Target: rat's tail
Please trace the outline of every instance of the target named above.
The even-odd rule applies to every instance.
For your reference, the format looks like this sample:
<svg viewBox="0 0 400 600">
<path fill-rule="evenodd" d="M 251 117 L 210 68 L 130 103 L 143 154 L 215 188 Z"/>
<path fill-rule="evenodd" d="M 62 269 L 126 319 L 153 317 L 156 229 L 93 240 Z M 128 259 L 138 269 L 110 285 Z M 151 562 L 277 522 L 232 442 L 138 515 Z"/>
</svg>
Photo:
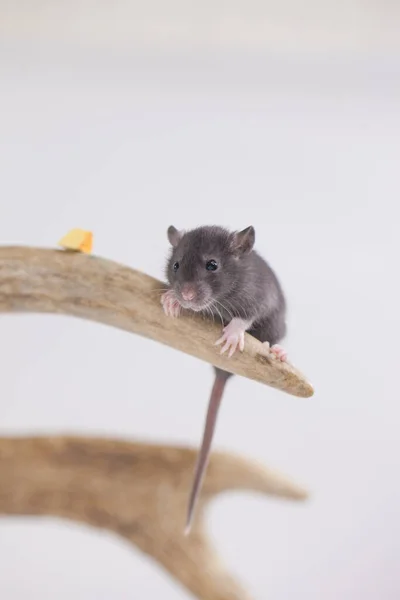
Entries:
<svg viewBox="0 0 400 600">
<path fill-rule="evenodd" d="M 192 487 L 189 500 L 186 524 L 185 535 L 190 532 L 195 507 L 197 502 L 209 459 L 212 441 L 219 409 L 226 383 L 231 374 L 218 368 L 214 368 L 216 373 L 214 382 L 208 406 L 206 419 L 201 446 L 198 455 Z"/>
</svg>

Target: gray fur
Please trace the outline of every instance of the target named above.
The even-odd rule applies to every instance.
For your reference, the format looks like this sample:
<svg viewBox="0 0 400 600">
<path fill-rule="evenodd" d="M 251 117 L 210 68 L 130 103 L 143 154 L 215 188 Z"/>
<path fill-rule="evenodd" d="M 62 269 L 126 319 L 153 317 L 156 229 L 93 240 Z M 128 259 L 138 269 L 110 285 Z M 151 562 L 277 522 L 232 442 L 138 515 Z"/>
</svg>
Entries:
<svg viewBox="0 0 400 600">
<path fill-rule="evenodd" d="M 184 233 L 171 251 L 166 270 L 168 281 L 179 297 L 181 288 L 184 283 L 190 283 L 195 286 L 199 303 L 205 303 L 207 307 L 202 310 L 206 315 L 210 310 L 216 319 L 222 318 L 225 325 L 234 317 L 254 321 L 249 333 L 263 342 L 267 341 L 272 345 L 278 343 L 286 334 L 286 303 L 281 286 L 274 272 L 265 260 L 253 249 L 244 244 L 244 249 L 234 243 L 240 235 L 235 232 L 231 233 L 222 227 L 212 226 L 203 226 Z M 215 259 L 219 266 L 216 272 L 207 271 L 205 267 L 207 260 Z M 174 273 L 173 264 L 179 262 L 179 270 Z"/>
</svg>

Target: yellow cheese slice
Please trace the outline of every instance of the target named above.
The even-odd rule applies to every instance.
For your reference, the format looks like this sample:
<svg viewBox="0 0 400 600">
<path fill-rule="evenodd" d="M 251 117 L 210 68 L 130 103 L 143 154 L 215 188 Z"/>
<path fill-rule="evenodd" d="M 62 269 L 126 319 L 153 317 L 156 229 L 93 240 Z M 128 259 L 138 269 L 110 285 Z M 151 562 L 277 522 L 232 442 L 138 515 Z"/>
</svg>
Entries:
<svg viewBox="0 0 400 600">
<path fill-rule="evenodd" d="M 72 250 L 85 253 L 90 253 L 92 249 L 93 243 L 93 236 L 92 232 L 91 232 L 76 228 L 71 230 L 59 241 L 58 245 L 68 250 Z"/>
</svg>

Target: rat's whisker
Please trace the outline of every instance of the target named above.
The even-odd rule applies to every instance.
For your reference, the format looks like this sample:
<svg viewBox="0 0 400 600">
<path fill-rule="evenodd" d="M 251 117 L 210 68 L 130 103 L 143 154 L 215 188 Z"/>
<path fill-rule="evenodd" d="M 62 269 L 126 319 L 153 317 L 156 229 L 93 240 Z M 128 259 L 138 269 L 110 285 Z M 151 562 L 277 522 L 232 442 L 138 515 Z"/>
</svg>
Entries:
<svg viewBox="0 0 400 600">
<path fill-rule="evenodd" d="M 206 305 L 203 310 L 203 315 L 208 319 L 210 315 L 213 319 L 214 321 L 214 316 L 211 310 L 209 305 Z"/>
<path fill-rule="evenodd" d="M 239 302 L 237 302 L 238 305 L 242 310 L 246 319 L 249 319 L 248 312 L 245 306 L 243 306 L 243 304 Z M 255 298 L 254 301 L 255 302 L 256 302 Z"/>
<path fill-rule="evenodd" d="M 233 320 L 234 316 L 230 310 L 223 304 L 221 302 L 217 301 L 218 303 L 227 314 L 228 314 L 231 320 L 232 318 Z M 225 321 L 221 313 L 221 320 L 223 327 L 226 323 L 226 318 Z M 220 312 L 220 311 L 221 310 L 217 311 Z"/>
<path fill-rule="evenodd" d="M 221 320 L 222 327 L 224 324 L 224 323 L 222 315 L 219 309 L 218 308 L 216 302 L 218 301 L 214 301 L 212 304 L 212 306 L 218 314 Z"/>
<path fill-rule="evenodd" d="M 213 302 L 214 302 L 214 307 L 217 311 L 217 305 L 216 307 L 217 303 L 223 310 L 227 312 L 230 317 L 232 318 L 232 315 L 229 310 L 228 310 L 226 306 L 225 306 L 219 301 L 215 299 Z"/>
<path fill-rule="evenodd" d="M 234 316 L 226 306 L 219 301 L 217 300 L 213 301 L 217 303 L 227 312 L 231 319 L 234 317 Z"/>
<path fill-rule="evenodd" d="M 169 291 L 169 288 L 157 288 L 150 290 L 149 294 L 150 293 L 152 294 L 156 293 Z"/>
<path fill-rule="evenodd" d="M 232 309 L 233 311 L 233 313 L 230 312 L 226 306 L 224 306 L 224 309 L 228 312 L 232 319 L 233 318 L 238 315 L 237 314 L 238 311 L 237 310 L 235 307 L 228 299 L 224 298 L 224 301 L 227 302 Z M 240 305 L 238 302 L 237 305 L 238 303 L 240 307 Z"/>
</svg>

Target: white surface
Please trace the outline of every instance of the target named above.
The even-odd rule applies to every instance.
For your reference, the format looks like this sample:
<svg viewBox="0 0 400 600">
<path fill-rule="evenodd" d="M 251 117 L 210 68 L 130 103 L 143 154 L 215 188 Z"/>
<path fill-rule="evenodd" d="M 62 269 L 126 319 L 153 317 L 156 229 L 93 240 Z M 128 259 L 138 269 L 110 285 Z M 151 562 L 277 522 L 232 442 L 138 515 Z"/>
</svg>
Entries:
<svg viewBox="0 0 400 600">
<path fill-rule="evenodd" d="M 230 385 L 219 423 L 215 446 L 242 452 L 290 475 L 314 493 L 309 504 L 297 505 L 244 495 L 222 497 L 210 510 L 209 525 L 222 556 L 258 599 L 397 600 L 400 596 L 398 351 L 399 323 L 398 232 L 399 214 L 400 90 L 391 73 L 378 63 L 329 65 L 252 62 L 148 61 L 144 58 L 122 64 L 98 63 L 94 57 L 67 65 L 70 57 L 51 53 L 51 59 L 2 46 L 0 73 L 0 242 L 52 246 L 69 228 L 79 226 L 95 231 L 95 252 L 160 276 L 167 247 L 165 231 L 169 224 L 186 227 L 213 222 L 233 227 L 256 225 L 258 249 L 268 258 L 282 279 L 290 303 L 288 347 L 292 360 L 313 380 L 316 397 L 303 401 L 239 378 Z M 207 365 L 141 338 L 86 322 L 51 316 L 8 316 L 0 318 L 0 394 L 1 430 L 6 433 L 91 433 L 195 444 L 199 441 L 212 375 Z M 189 595 L 147 559 L 112 536 L 65 523 L 24 519 L 0 520 L 0 596 L 12 600 L 35 598 L 69 600 L 152 598 L 182 600 Z M 153 378 L 150 364 L 159 364 L 158 376 Z"/>
</svg>

